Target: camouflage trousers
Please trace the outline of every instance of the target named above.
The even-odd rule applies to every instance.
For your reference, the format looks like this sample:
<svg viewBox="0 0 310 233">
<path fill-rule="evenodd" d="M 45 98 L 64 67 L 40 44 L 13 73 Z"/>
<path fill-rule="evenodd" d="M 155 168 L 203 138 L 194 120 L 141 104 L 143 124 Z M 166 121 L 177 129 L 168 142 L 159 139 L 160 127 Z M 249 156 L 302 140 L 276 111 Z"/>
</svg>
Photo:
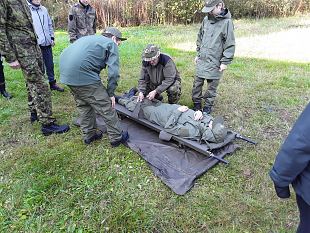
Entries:
<svg viewBox="0 0 310 233">
<path fill-rule="evenodd" d="M 45 78 L 43 72 L 43 62 L 42 55 L 40 49 L 37 45 L 29 45 L 24 49 L 28 51 L 20 52 L 18 58 L 25 80 L 28 94 L 28 103 L 29 109 L 31 113 L 36 113 L 38 117 L 39 122 L 43 124 L 49 124 L 55 121 L 55 118 L 52 117 L 52 105 L 51 94 Z"/>
<path fill-rule="evenodd" d="M 219 79 L 207 79 L 201 78 L 196 76 L 193 84 L 192 95 L 192 101 L 195 103 L 201 103 L 203 98 L 205 101 L 205 106 L 207 106 L 211 107 L 214 105 L 215 99 L 217 95 L 217 90 L 219 83 Z M 207 89 L 203 96 L 203 86 L 205 81 L 207 81 Z"/>
<path fill-rule="evenodd" d="M 166 90 L 166 91 L 168 98 L 168 103 L 173 104 L 179 103 L 178 102 L 179 100 L 182 92 L 181 89 L 181 81 L 177 80 Z M 163 97 L 161 95 L 157 94 L 155 97 L 157 99 L 161 101 Z M 150 92 L 153 91 L 149 88 L 147 88 L 146 95 Z M 155 86 L 153 90 L 157 88 Z"/>
<path fill-rule="evenodd" d="M 74 97 L 76 103 L 77 109 L 80 115 L 81 121 L 80 125 L 83 135 L 84 141 L 94 136 L 97 130 L 96 119 L 96 113 L 102 116 L 106 124 L 107 132 L 111 142 L 113 142 L 121 139 L 121 135 L 122 129 L 115 109 L 112 109 L 110 96 L 109 98 L 106 88 L 99 81 L 98 83 L 84 86 L 69 86 L 70 90 Z"/>
</svg>

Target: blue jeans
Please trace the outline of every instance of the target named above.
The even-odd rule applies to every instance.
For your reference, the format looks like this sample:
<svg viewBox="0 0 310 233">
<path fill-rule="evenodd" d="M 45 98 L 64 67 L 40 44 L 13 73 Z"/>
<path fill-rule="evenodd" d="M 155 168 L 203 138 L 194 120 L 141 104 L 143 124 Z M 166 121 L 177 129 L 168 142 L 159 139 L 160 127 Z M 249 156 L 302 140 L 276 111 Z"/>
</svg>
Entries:
<svg viewBox="0 0 310 233">
<path fill-rule="evenodd" d="M 45 71 L 48 77 L 49 83 L 52 84 L 56 83 L 56 81 L 54 75 L 54 64 L 53 60 L 52 47 L 50 46 L 40 46 L 42 54 L 45 67 Z"/>
</svg>

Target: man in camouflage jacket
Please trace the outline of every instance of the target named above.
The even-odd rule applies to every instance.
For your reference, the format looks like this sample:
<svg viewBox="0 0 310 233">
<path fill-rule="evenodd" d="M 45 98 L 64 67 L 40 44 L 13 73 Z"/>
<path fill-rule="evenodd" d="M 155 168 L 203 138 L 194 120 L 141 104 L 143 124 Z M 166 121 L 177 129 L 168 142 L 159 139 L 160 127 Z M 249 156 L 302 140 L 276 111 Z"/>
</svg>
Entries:
<svg viewBox="0 0 310 233">
<path fill-rule="evenodd" d="M 96 33 L 96 13 L 94 8 L 89 5 L 88 0 L 79 0 L 79 3 L 74 4 L 71 8 L 69 12 L 68 23 L 68 31 L 70 39 L 71 44 L 72 43 L 83 36 L 92 35 Z"/>
<path fill-rule="evenodd" d="M 44 135 L 48 135 L 52 133 L 62 133 L 69 130 L 69 125 L 59 125 L 55 124 L 55 118 L 52 117 L 52 104 L 50 91 L 43 75 L 43 63 L 42 56 L 33 27 L 31 14 L 26 1 L 24 0 L 0 0 L 0 52 L 5 58 L 11 68 L 16 69 L 21 68 L 25 79 L 28 93 L 28 103 L 31 114 L 31 122 L 38 120 L 42 125 L 42 132 Z"/>
<path fill-rule="evenodd" d="M 180 75 L 172 58 L 166 54 L 160 52 L 159 47 L 153 44 L 147 45 L 142 54 L 142 64 L 141 75 L 138 86 L 139 92 L 139 96 L 138 101 L 142 101 L 145 95 L 149 100 L 156 99 L 162 100 L 161 92 L 162 93 L 166 90 L 168 97 L 168 102 L 172 104 L 178 102 L 180 98 L 181 92 L 181 80 Z"/>
</svg>

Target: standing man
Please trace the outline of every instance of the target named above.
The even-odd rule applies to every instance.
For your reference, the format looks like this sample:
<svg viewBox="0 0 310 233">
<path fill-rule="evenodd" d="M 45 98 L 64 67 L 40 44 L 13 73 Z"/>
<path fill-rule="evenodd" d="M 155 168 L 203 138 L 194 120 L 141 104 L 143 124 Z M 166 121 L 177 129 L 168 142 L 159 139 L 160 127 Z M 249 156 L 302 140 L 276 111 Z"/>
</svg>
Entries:
<svg viewBox="0 0 310 233">
<path fill-rule="evenodd" d="M 28 103 L 31 114 L 31 121 L 35 121 L 38 120 L 42 125 L 41 130 L 44 135 L 49 135 L 53 133 L 63 133 L 69 130 L 69 125 L 57 125 L 55 122 L 55 118 L 52 117 L 52 107 L 51 94 L 44 77 L 43 72 L 43 66 L 42 55 L 37 43 L 37 39 L 34 30 L 30 11 L 26 1 L 22 0 L 0 0 L 0 49 L 1 53 L 5 58 L 11 68 L 16 69 L 21 68 L 25 79 L 28 93 Z"/>
<path fill-rule="evenodd" d="M 296 194 L 296 200 L 300 215 L 300 222 L 296 233 L 310 233 L 310 103 L 307 106 L 299 117 L 285 141 L 276 157 L 273 167 L 270 172 L 270 176 L 274 183 L 275 189 L 278 197 L 283 198 L 290 198 L 290 193 L 289 186 L 292 185 Z"/>
<path fill-rule="evenodd" d="M 90 35 L 94 35 L 96 32 L 96 12 L 94 8 L 89 5 L 88 0 L 79 0 L 79 3 L 74 4 L 71 8 L 69 12 L 68 21 L 68 30 L 70 42 L 71 43 L 84 36 Z"/>
<path fill-rule="evenodd" d="M 6 90 L 5 81 L 4 70 L 1 54 L 0 55 L 0 91 L 1 95 L 7 99 L 11 99 L 12 97 Z"/>
<path fill-rule="evenodd" d="M 81 120 L 80 126 L 83 133 L 84 143 L 89 144 L 102 138 L 102 131 L 97 131 L 96 118 L 96 113 L 102 116 L 107 126 L 107 132 L 113 147 L 119 146 L 122 143 L 126 143 L 129 137 L 128 133 L 122 131 L 118 117 L 115 108 L 115 101 L 114 92 L 117 86 L 117 82 L 119 78 L 119 54 L 118 47 L 123 40 L 121 32 L 116 28 L 111 27 L 106 29 L 102 35 L 96 35 L 86 36 L 76 41 L 63 51 L 60 57 L 60 70 L 61 82 L 68 85 L 74 97 L 78 111 L 79 111 Z M 100 71 L 108 66 L 108 77 L 107 88 L 104 87 L 101 81 Z"/>
<path fill-rule="evenodd" d="M 235 45 L 234 28 L 229 10 L 225 6 L 223 0 L 208 0 L 201 12 L 208 13 L 208 14 L 203 21 L 198 34 L 197 43 L 197 57 L 195 58 L 196 66 L 196 76 L 193 84 L 192 97 L 194 105 L 194 109 L 198 110 L 202 108 L 202 98 L 205 102 L 205 106 L 203 107 L 203 111 L 210 115 L 217 94 L 217 90 L 219 83 L 219 81 L 227 67 L 227 65 L 231 63 L 233 59 L 235 50 Z M 202 93 L 205 80 L 209 84 L 204 95 Z"/>
<path fill-rule="evenodd" d="M 32 16 L 34 28 L 38 39 L 38 43 L 41 50 L 49 82 L 50 89 L 62 92 L 65 90 L 63 88 L 59 87 L 56 83 L 54 72 L 54 66 L 52 48 L 55 44 L 55 40 L 53 27 L 51 19 L 46 8 L 41 5 L 41 0 L 29 0 L 29 6 Z"/>
<path fill-rule="evenodd" d="M 142 54 L 142 63 L 141 76 L 139 80 L 138 88 L 139 92 L 138 97 L 138 101 L 142 101 L 145 96 L 150 100 L 157 99 L 161 101 L 163 98 L 161 94 L 162 92 L 166 91 L 168 96 L 168 102 L 171 104 L 177 103 L 179 101 L 181 94 L 181 79 L 178 71 L 174 62 L 171 57 L 166 54 L 160 52 L 160 48 L 153 44 L 147 45 Z"/>
</svg>

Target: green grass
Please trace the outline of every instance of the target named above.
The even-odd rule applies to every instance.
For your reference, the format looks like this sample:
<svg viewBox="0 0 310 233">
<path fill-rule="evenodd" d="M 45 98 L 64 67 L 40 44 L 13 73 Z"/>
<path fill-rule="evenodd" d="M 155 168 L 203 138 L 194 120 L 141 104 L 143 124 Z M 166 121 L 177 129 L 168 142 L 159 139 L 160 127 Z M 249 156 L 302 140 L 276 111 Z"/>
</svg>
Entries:
<svg viewBox="0 0 310 233">
<path fill-rule="evenodd" d="M 310 92 L 310 64 L 291 63 L 236 57 L 221 81 L 219 93 L 213 115 L 223 115 L 228 125 L 233 129 L 260 142 L 256 147 L 238 141 L 242 148 L 228 158 L 230 164 L 226 166 L 220 164 L 198 179 L 193 189 L 184 196 L 177 196 L 158 179 L 153 174 L 146 163 L 135 153 L 124 147 L 112 149 L 106 136 L 102 141 L 88 147 L 82 143 L 80 130 L 72 126 L 71 131 L 63 135 L 41 136 L 39 124 L 30 125 L 27 109 L 27 96 L 22 74 L 5 67 L 8 89 L 15 97 L 9 102 L 0 97 L 0 232 L 217 232 L 295 232 L 298 221 L 298 215 L 294 197 L 287 201 L 281 201 L 276 196 L 268 174 L 280 145 L 297 117 L 309 100 Z M 136 84 L 139 76 L 142 49 L 149 42 L 160 44 L 163 51 L 173 56 L 181 73 L 183 94 L 180 103 L 191 106 L 191 90 L 195 69 L 193 61 L 195 53 L 173 48 L 176 43 L 189 42 L 194 43 L 199 25 L 187 26 L 137 27 L 123 29 L 124 33 L 129 39 L 121 45 L 121 78 L 117 92 L 123 92 Z M 76 113 L 74 101 L 68 89 L 63 93 L 52 93 L 54 114 L 60 122 L 71 122 Z M 288 18 L 276 27 L 272 26 L 276 19 L 258 21 L 236 20 L 236 34 L 240 36 L 249 33 L 247 28 L 263 28 L 271 25 L 272 31 L 285 29 L 290 26 L 301 23 L 301 18 Z M 65 33 L 59 31 L 56 35 L 57 45 L 54 49 L 56 75 L 59 79 L 58 56 L 69 43 Z M 263 33 L 263 29 L 256 32 Z"/>
</svg>

